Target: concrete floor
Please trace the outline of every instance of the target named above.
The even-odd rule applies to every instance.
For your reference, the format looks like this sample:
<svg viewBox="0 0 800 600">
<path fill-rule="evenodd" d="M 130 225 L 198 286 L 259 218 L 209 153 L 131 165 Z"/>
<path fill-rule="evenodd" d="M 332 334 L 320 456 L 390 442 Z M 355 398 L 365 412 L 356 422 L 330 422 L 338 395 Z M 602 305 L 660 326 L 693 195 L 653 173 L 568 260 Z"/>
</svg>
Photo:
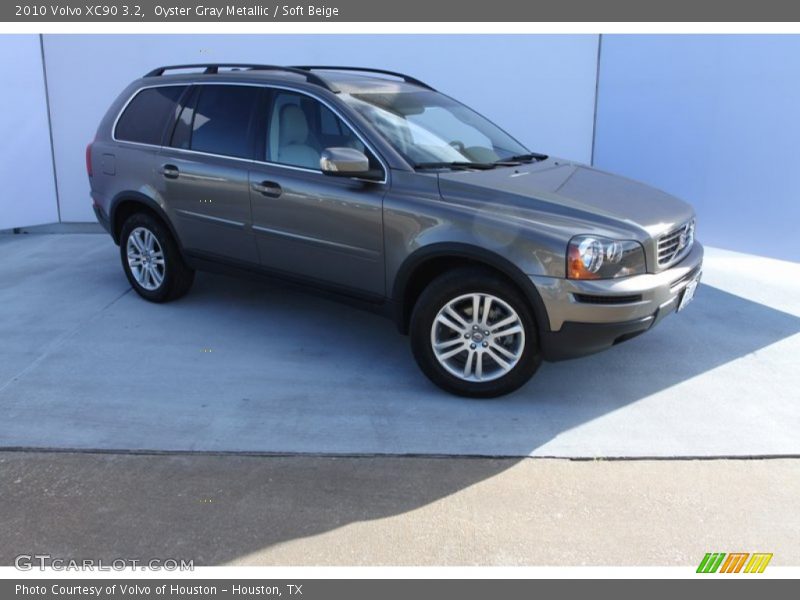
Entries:
<svg viewBox="0 0 800 600">
<path fill-rule="evenodd" d="M 447 395 L 428 383 L 413 361 L 406 341 L 388 320 L 276 285 L 200 274 L 189 296 L 167 306 L 147 303 L 131 292 L 122 272 L 117 249 L 107 235 L 79 234 L 0 235 L 0 447 L 20 447 L 231 451 L 285 453 L 420 454 L 509 456 L 627 457 L 800 455 L 800 427 L 800 265 L 709 249 L 704 282 L 693 304 L 683 313 L 669 317 L 650 333 L 594 357 L 544 366 L 532 382 L 510 397 L 490 402 L 470 401 Z"/>
<path fill-rule="evenodd" d="M 636 565 L 685 566 L 691 574 L 706 552 L 773 552 L 772 566 L 800 565 L 800 519 L 796 504 L 800 493 L 800 460 L 575 461 L 551 459 L 264 457 L 188 455 L 150 456 L 15 452 L 0 452 L 3 500 L 0 504 L 0 565 L 9 565 L 18 553 L 47 553 L 56 558 L 135 559 L 170 558 L 194 560 L 196 565 Z"/>
</svg>

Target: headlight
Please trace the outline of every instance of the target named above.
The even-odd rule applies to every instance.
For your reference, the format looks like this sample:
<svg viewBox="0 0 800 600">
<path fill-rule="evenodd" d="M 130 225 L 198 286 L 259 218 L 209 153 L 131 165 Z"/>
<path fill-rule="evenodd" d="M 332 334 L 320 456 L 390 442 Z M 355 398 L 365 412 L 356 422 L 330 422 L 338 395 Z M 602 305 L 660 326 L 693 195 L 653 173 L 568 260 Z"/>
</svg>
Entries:
<svg viewBox="0 0 800 600">
<path fill-rule="evenodd" d="M 573 238 L 568 245 L 567 260 L 567 277 L 571 279 L 604 279 L 628 276 L 645 272 L 645 259 L 643 247 L 638 242 L 630 240 L 613 240 L 597 236 L 581 235 Z"/>
</svg>

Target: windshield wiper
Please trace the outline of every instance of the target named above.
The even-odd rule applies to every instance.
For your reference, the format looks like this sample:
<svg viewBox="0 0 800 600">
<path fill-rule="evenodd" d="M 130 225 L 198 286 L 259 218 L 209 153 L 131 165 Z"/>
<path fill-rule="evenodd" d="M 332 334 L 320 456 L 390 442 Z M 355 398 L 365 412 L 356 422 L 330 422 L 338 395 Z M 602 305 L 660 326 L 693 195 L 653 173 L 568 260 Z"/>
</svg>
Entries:
<svg viewBox="0 0 800 600">
<path fill-rule="evenodd" d="M 517 155 L 507 158 L 496 161 L 495 164 L 515 163 L 524 162 L 541 161 L 547 159 L 548 155 L 537 153 L 532 152 L 530 153 Z"/>
<path fill-rule="evenodd" d="M 538 153 L 527 153 L 495 161 L 490 163 L 484 162 L 456 161 L 426 162 L 416 163 L 414 168 L 421 169 L 440 169 L 444 168 L 468 170 L 470 169 L 483 170 L 489 170 L 501 166 L 513 166 L 525 162 L 541 161 L 547 159 L 549 156 Z"/>
<path fill-rule="evenodd" d="M 463 161 L 455 161 L 451 162 L 424 162 L 415 164 L 415 168 L 420 169 L 435 169 L 440 168 L 463 169 L 468 169 L 487 170 L 492 169 L 498 166 L 498 164 L 492 163 L 486 163 Z"/>
</svg>

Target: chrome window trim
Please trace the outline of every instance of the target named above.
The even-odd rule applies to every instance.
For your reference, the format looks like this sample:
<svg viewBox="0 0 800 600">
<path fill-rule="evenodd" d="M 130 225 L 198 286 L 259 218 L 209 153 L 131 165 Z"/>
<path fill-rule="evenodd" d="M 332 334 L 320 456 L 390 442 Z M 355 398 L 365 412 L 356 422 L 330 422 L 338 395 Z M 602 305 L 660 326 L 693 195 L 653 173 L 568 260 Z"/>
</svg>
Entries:
<svg viewBox="0 0 800 600">
<path fill-rule="evenodd" d="M 375 149 L 341 112 L 338 108 L 319 96 L 297 88 L 275 84 L 267 83 L 237 82 L 178 82 L 147 85 L 137 88 L 123 105 L 113 123 L 111 130 L 111 140 L 118 144 L 126 144 L 143 147 L 174 150 L 180 152 L 227 159 L 244 162 L 254 165 L 264 165 L 291 170 L 324 175 L 321 169 L 313 169 L 266 161 L 231 156 L 174 147 L 117 139 L 116 134 L 116 128 L 119 120 L 133 99 L 141 92 L 147 89 L 166 87 L 187 87 L 203 85 L 213 85 L 244 86 L 283 90 L 304 95 L 321 103 L 333 112 L 373 154 L 381 165 L 385 177 L 380 181 L 369 180 L 356 177 L 346 178 L 384 185 L 388 183 L 389 169 L 385 161 Z"/>
</svg>

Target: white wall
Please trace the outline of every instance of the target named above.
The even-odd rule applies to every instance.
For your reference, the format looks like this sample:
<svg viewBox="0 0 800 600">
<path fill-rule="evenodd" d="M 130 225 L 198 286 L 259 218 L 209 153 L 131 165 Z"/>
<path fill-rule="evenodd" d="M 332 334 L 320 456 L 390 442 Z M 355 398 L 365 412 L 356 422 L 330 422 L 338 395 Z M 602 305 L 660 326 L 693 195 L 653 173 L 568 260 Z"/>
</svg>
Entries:
<svg viewBox="0 0 800 600">
<path fill-rule="evenodd" d="M 602 36 L 602 42 L 595 164 L 657 186 L 690 201 L 699 213 L 698 238 L 708 244 L 741 251 L 798 261 L 797 240 L 800 220 L 800 36 L 692 36 Z"/>
<path fill-rule="evenodd" d="M 0 69 L 4 86 L 0 94 L 0 211 L 0 229 L 28 226 L 59 221 L 53 174 L 46 101 L 39 35 L 0 35 Z"/>
<path fill-rule="evenodd" d="M 62 221 L 94 221 L 84 163 L 84 150 L 109 104 L 128 83 L 157 65 L 217 61 L 280 64 L 335 64 L 369 66 L 406 72 L 461 100 L 489 117 L 533 149 L 588 162 L 591 150 L 598 36 L 469 36 L 231 35 L 146 35 L 124 36 L 45 35 L 44 40 Z"/>
</svg>

